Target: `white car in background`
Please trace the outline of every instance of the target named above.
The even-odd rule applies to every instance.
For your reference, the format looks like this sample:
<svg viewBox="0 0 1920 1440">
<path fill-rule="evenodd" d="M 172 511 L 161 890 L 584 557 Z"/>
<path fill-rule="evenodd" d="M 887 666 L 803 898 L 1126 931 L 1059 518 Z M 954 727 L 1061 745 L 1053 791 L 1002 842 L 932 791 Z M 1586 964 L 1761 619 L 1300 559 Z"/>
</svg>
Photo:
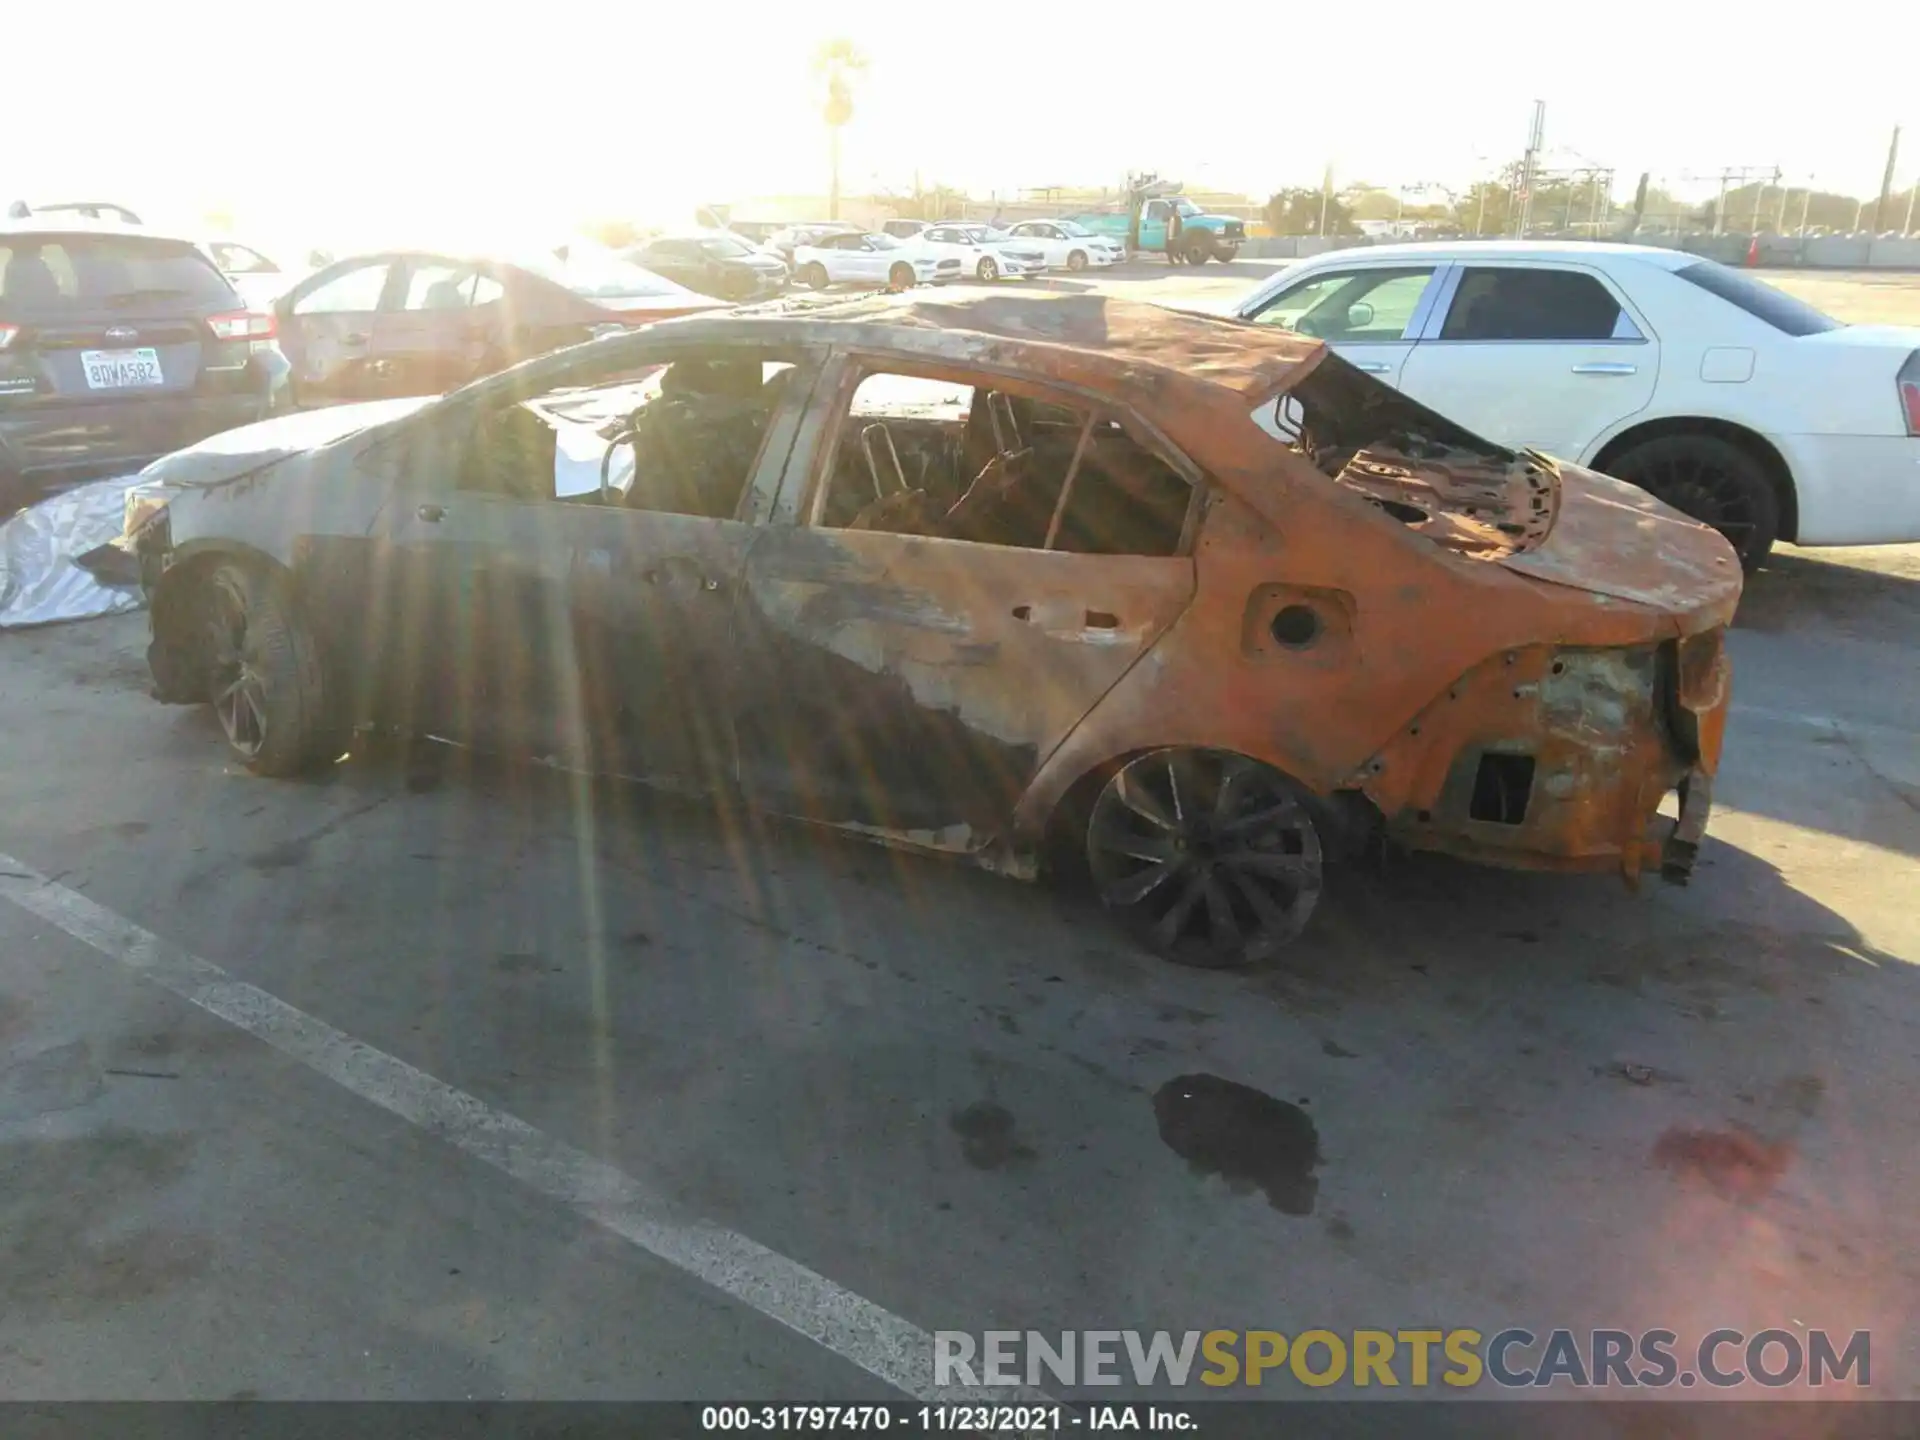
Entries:
<svg viewBox="0 0 1920 1440">
<path fill-rule="evenodd" d="M 1036 244 L 997 236 L 984 224 L 942 222 L 929 225 L 907 243 L 939 259 L 956 261 L 958 269 L 967 277 L 988 283 L 1003 278 L 1022 278 L 1043 272 L 1046 267 L 1044 257 Z"/>
<path fill-rule="evenodd" d="M 1628 481 L 1724 533 L 1752 570 L 1778 539 L 1805 545 L 1899 544 L 1920 539 L 1920 327 L 1845 325 L 1745 273 L 1685 252 L 1625 244 L 1488 241 L 1393 245 L 1334 251 L 1285 268 L 1231 308 L 1239 319 L 1316 335 L 1347 361 L 1441 414 L 1506 446 L 1531 448 Z M 1287 436 L 1291 418 L 1262 412 L 1262 427 Z"/>
<path fill-rule="evenodd" d="M 794 278 L 798 284 L 819 290 L 834 284 L 863 284 L 902 289 L 940 279 L 959 279 L 962 273 L 959 260 L 943 260 L 908 242 L 903 242 L 885 234 L 855 231 L 824 235 L 794 248 Z"/>
<path fill-rule="evenodd" d="M 1072 220 L 1019 221 L 1006 231 L 1009 239 L 1037 249 L 1048 267 L 1078 272 L 1089 267 L 1102 267 L 1120 263 L 1125 257 L 1124 247 L 1117 241 L 1098 235 Z"/>
<path fill-rule="evenodd" d="M 770 234 L 761 247 L 778 256 L 793 267 L 795 253 L 800 246 L 817 244 L 822 237 L 835 234 L 860 233 L 862 228 L 849 222 L 827 221 L 823 222 L 809 222 L 781 227 Z"/>
<path fill-rule="evenodd" d="M 265 309 L 312 271 L 303 268 L 289 272 L 253 247 L 225 238 L 206 240 L 202 247 L 251 308 Z"/>
</svg>

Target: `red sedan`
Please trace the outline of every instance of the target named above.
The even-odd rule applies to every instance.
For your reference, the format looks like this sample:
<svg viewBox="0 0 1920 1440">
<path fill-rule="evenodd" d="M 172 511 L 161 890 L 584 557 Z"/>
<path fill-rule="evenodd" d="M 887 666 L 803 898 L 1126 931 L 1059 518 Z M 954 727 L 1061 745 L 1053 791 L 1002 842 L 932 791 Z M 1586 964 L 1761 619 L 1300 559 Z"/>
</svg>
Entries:
<svg viewBox="0 0 1920 1440">
<path fill-rule="evenodd" d="M 572 251 L 564 258 L 546 252 L 507 260 L 411 251 L 350 256 L 312 274 L 274 303 L 281 347 L 291 363 L 294 400 L 300 406 L 442 393 L 527 358 L 607 333 L 725 306 L 615 255 Z"/>
</svg>

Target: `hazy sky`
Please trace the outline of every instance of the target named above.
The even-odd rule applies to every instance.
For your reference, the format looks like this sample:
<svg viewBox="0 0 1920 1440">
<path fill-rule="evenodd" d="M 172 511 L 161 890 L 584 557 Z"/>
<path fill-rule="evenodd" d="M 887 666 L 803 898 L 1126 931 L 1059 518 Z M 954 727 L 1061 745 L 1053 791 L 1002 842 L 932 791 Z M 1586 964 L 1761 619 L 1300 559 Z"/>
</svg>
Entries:
<svg viewBox="0 0 1920 1440">
<path fill-rule="evenodd" d="M 463 7 L 415 0 L 36 3 L 0 0 L 7 8 L 0 71 L 9 119 L 0 146 L 0 198 L 106 197 L 184 218 L 224 205 L 253 233 L 357 235 L 560 228 L 594 214 L 685 219 L 693 202 L 783 191 L 824 192 L 826 145 L 808 59 L 819 38 L 844 33 L 872 58 L 844 147 L 848 188 L 944 181 L 982 192 L 1053 183 L 1115 183 L 1128 168 L 1154 169 L 1196 187 L 1265 191 L 1317 181 L 1330 160 L 1340 181 L 1465 183 L 1522 148 L 1531 100 L 1546 100 L 1549 147 L 1618 168 L 1623 194 L 1643 168 L 1659 176 L 1779 163 L 1790 179 L 1861 194 L 1877 190 L 1890 128 L 1904 118 L 1920 128 L 1920 23 L 1903 6 L 1828 0 L 1806 30 L 1762 18 L 1758 7 L 1622 0 L 1600 7 L 1476 3 L 1265 6 L 1143 3 L 1120 9 L 1026 3 L 945 4 L 884 0 L 688 5 L 510 0 Z M 1910 133 L 1899 184 L 1920 173 L 1920 129 Z"/>
</svg>

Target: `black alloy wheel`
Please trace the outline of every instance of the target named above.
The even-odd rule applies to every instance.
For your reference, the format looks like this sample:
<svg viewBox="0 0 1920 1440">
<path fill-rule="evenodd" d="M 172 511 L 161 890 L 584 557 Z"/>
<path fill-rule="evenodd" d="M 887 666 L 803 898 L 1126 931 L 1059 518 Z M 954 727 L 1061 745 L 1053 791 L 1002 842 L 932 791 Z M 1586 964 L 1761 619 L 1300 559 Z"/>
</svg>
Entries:
<svg viewBox="0 0 1920 1440">
<path fill-rule="evenodd" d="M 1644 490 L 1666 504 L 1722 533 L 1738 554 L 1744 570 L 1752 572 L 1766 559 L 1779 533 L 1779 499 L 1765 468 L 1747 451 L 1717 435 L 1681 434 L 1656 438 L 1634 446 L 1607 466 L 1611 474 Z"/>
<path fill-rule="evenodd" d="M 1150 950 L 1178 963 L 1207 968 L 1234 968 L 1265 961 L 1300 934 L 1318 902 L 1323 882 L 1323 843 L 1302 791 L 1278 771 L 1235 753 L 1206 749 L 1162 749 L 1136 757 L 1113 774 L 1094 803 L 1086 834 L 1089 869 L 1100 898 Z"/>
</svg>

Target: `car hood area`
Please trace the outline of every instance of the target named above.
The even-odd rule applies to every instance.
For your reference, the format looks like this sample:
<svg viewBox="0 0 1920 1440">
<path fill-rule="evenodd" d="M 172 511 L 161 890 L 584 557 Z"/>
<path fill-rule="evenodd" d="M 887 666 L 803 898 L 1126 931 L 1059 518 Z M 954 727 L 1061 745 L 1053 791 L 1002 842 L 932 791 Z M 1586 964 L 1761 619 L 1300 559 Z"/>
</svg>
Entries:
<svg viewBox="0 0 1920 1440">
<path fill-rule="evenodd" d="M 141 474 L 142 483 L 194 488 L 221 484 L 254 472 L 278 461 L 415 413 L 438 397 L 410 397 L 300 412 L 225 431 L 152 463 Z"/>
</svg>

